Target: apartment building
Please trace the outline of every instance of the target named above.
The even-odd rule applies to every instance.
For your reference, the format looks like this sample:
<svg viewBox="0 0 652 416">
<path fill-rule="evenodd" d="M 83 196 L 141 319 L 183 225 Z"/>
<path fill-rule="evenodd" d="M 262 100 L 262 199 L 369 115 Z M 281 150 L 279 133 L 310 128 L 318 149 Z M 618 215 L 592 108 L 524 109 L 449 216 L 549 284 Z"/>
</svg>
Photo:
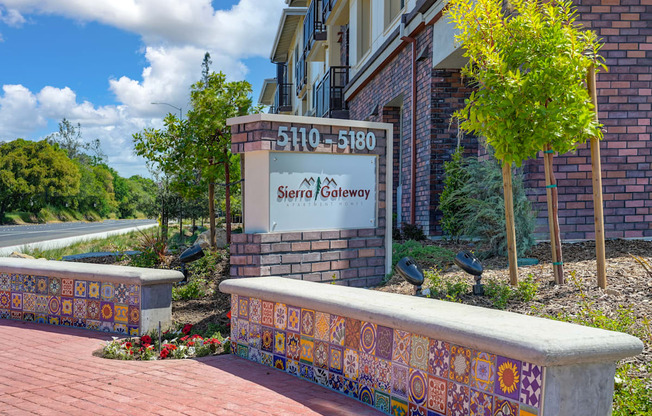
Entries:
<svg viewBox="0 0 652 416">
<path fill-rule="evenodd" d="M 430 236 L 441 236 L 439 198 L 443 188 L 444 161 L 449 160 L 456 147 L 461 144 L 470 156 L 485 152 L 477 139 L 460 133 L 451 118 L 452 113 L 463 105 L 471 90 L 460 76 L 460 69 L 466 62 L 453 40 L 454 28 L 442 15 L 446 0 L 286 0 L 287 6 L 280 20 L 270 60 L 277 65 L 276 77 L 265 80 L 259 101 L 275 113 L 388 122 L 394 124 L 394 145 L 393 210 L 396 222 L 416 223 Z M 606 129 L 602 152 L 606 238 L 652 238 L 652 125 L 652 2 L 648 0 L 582 0 L 576 2 L 582 24 L 596 31 L 604 42 L 603 52 L 610 72 L 598 74 L 599 116 Z M 575 153 L 555 157 L 555 171 L 558 182 L 560 226 L 564 239 L 593 239 L 593 213 L 589 147 L 583 146 Z M 542 158 L 540 154 L 538 159 L 527 162 L 523 167 L 529 195 L 538 213 L 538 229 L 544 239 L 547 230 L 545 192 Z"/>
</svg>

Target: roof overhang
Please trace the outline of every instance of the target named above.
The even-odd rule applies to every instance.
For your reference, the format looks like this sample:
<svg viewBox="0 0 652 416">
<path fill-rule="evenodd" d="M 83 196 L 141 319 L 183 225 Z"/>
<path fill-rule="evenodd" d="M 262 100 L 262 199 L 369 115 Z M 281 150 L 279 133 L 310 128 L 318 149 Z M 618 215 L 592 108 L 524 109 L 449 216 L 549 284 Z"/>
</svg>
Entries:
<svg viewBox="0 0 652 416">
<path fill-rule="evenodd" d="M 284 9 L 280 21 L 270 58 L 272 62 L 286 62 L 288 57 L 288 52 L 292 46 L 291 43 L 297 28 L 308 10 L 304 7 L 290 7 Z"/>
<path fill-rule="evenodd" d="M 273 105 L 274 101 L 274 97 L 277 86 L 277 79 L 273 78 L 264 79 L 259 98 L 259 104 L 267 106 Z"/>
<path fill-rule="evenodd" d="M 287 3 L 289 7 L 307 7 L 308 5 L 308 0 L 286 0 L 286 5 Z"/>
</svg>

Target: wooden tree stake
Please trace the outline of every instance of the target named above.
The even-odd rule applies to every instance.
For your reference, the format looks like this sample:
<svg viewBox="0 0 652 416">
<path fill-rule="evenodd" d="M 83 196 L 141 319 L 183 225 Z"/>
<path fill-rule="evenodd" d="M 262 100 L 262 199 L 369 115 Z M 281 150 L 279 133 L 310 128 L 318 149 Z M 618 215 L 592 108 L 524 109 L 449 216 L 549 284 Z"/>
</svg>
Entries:
<svg viewBox="0 0 652 416">
<path fill-rule="evenodd" d="M 517 259 L 516 246 L 515 228 L 514 217 L 513 198 L 512 185 L 512 177 L 511 166 L 503 161 L 502 166 L 505 211 L 507 244 L 508 248 L 508 254 L 510 277 L 510 284 L 517 287 L 518 281 Z"/>
<path fill-rule="evenodd" d="M 564 284 L 564 276 L 562 256 L 561 240 L 558 216 L 558 193 L 556 180 L 553 169 L 553 154 L 550 146 L 548 143 L 544 148 L 544 159 L 546 186 L 548 213 L 548 218 L 553 267 L 553 272 L 556 284 Z"/>
<path fill-rule="evenodd" d="M 595 236 L 598 285 L 600 288 L 605 289 L 607 284 L 606 275 L 605 240 L 603 209 L 602 185 L 601 172 L 600 145 L 598 138 L 594 137 L 590 139 L 591 149 L 592 179 L 594 211 Z M 587 81 L 588 92 L 593 102 L 596 122 L 598 119 L 598 112 L 595 68 L 591 66 L 588 72 Z"/>
</svg>

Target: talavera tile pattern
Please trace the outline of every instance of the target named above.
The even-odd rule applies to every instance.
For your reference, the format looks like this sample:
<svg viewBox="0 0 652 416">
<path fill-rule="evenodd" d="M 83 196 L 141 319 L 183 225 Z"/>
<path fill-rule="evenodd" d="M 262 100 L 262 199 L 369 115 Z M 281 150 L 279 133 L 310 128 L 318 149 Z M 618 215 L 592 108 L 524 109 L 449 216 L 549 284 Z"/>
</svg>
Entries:
<svg viewBox="0 0 652 416">
<path fill-rule="evenodd" d="M 140 332 L 141 308 L 141 286 L 103 282 L 7 273 L 0 273 L 0 319 L 9 319 L 29 321 L 54 325 L 72 326 L 94 330 L 138 336 Z"/>
<path fill-rule="evenodd" d="M 352 397 L 389 415 L 458 416 L 539 416 L 545 374 L 541 366 L 415 334 L 377 324 L 267 300 L 232 296 L 232 351 L 239 356 L 286 372 Z M 4 302 L 15 302 L 9 295 Z"/>
</svg>

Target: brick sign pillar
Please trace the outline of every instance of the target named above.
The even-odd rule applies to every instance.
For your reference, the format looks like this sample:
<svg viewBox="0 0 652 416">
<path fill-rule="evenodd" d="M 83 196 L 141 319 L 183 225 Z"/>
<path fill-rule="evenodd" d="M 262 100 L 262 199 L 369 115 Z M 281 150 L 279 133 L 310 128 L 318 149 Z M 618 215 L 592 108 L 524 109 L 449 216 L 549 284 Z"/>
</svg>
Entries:
<svg viewBox="0 0 652 416">
<path fill-rule="evenodd" d="M 257 114 L 228 120 L 232 133 L 232 153 L 241 155 L 244 181 L 243 194 L 244 233 L 231 236 L 231 277 L 279 276 L 302 280 L 330 282 L 352 286 L 371 286 L 379 283 L 391 269 L 391 204 L 386 204 L 392 193 L 391 185 L 392 149 L 392 124 L 267 114 Z"/>
</svg>

